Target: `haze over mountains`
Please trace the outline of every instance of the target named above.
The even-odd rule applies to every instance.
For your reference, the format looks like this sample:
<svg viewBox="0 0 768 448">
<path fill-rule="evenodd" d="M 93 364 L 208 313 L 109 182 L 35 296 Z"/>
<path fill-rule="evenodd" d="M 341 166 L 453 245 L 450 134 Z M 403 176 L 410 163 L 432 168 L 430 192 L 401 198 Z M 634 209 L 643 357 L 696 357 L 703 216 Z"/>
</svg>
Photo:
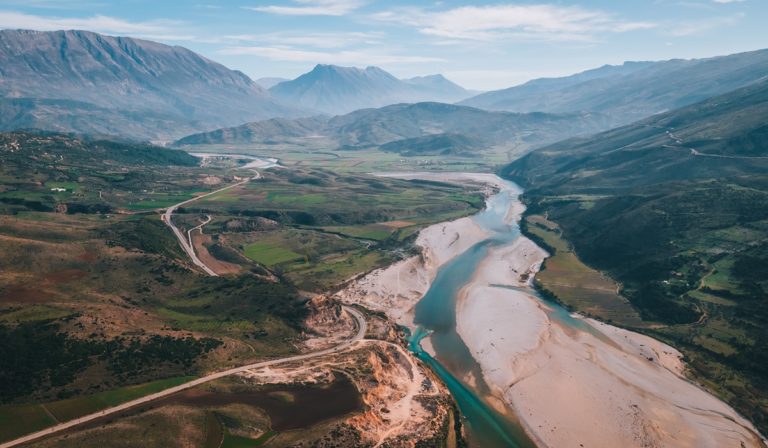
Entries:
<svg viewBox="0 0 768 448">
<path fill-rule="evenodd" d="M 606 66 L 566 77 L 534 80 L 520 86 L 475 96 L 458 103 L 484 109 L 538 114 L 527 116 L 482 113 L 476 110 L 430 106 L 387 108 L 394 104 L 428 102 L 453 103 L 472 94 L 439 74 L 401 80 L 377 67 L 357 68 L 321 65 L 295 79 L 260 78 L 269 91 L 240 72 L 229 69 L 186 49 L 137 39 L 105 36 L 85 31 L 42 32 L 18 30 L 0 31 L 0 79 L 0 130 L 39 129 L 144 140 L 167 141 L 193 134 L 182 143 L 271 142 L 288 138 L 324 137 L 341 146 L 379 145 L 396 141 L 449 133 L 453 136 L 438 140 L 441 144 L 453 142 L 464 152 L 474 144 L 504 145 L 514 148 L 531 147 L 570 137 L 607 129 L 763 80 L 768 72 L 768 50 L 697 60 L 676 60 L 657 62 L 629 62 L 619 66 Z M 322 115 L 351 115 L 334 120 L 315 118 L 290 121 L 295 118 Z M 337 124 L 353 118 L 361 128 L 339 128 Z M 434 142 L 421 141 L 417 144 L 434 151 Z M 419 118 L 409 117 L 412 111 L 419 111 Z"/>
<path fill-rule="evenodd" d="M 599 191 L 609 188 L 622 188 L 651 186 L 664 182 L 765 173 L 768 168 L 768 80 L 682 108 L 654 116 L 632 124 L 588 137 L 571 139 L 536 150 L 514 162 L 505 169 L 504 173 L 536 189 L 552 192 Z"/>
<path fill-rule="evenodd" d="M 274 86 L 278 84 L 290 80 L 286 78 L 276 77 L 264 77 L 256 80 L 256 83 L 265 89 L 269 89 Z"/>
<path fill-rule="evenodd" d="M 280 83 L 270 88 L 270 92 L 277 98 L 289 104 L 299 107 L 333 115 L 338 115 L 365 108 L 380 107 L 398 103 L 411 103 L 429 101 L 452 103 L 468 97 L 472 93 L 440 75 L 434 75 L 401 80 L 377 67 L 368 67 L 364 69 L 319 64 L 311 71 L 293 80 Z"/>
<path fill-rule="evenodd" d="M 603 115 L 589 113 L 561 114 L 491 112 L 464 106 L 425 102 L 413 104 L 398 104 L 375 109 L 364 109 L 331 118 L 318 117 L 292 120 L 286 119 L 273 119 L 189 136 L 177 141 L 175 145 L 222 144 L 275 144 L 288 143 L 314 145 L 320 138 L 332 148 L 344 147 L 357 148 L 376 146 L 408 139 L 420 138 L 413 142 L 433 153 L 441 150 L 466 152 L 470 147 L 497 146 L 523 150 L 548 142 L 553 142 L 570 136 L 588 134 L 606 127 L 606 119 Z M 386 150 L 393 151 L 395 146 L 390 145 Z M 401 150 L 409 151 L 404 143 Z"/>
<path fill-rule="evenodd" d="M 519 86 L 485 93 L 463 101 L 459 104 L 493 110 L 528 112 L 535 111 L 561 113 L 580 111 L 597 111 L 611 115 L 615 125 L 622 125 L 658 113 L 688 105 L 716 95 L 722 94 L 768 77 L 768 49 L 712 58 L 685 60 L 679 59 L 657 62 L 629 62 L 619 66 L 606 66 L 567 77 L 534 80 Z"/>
<path fill-rule="evenodd" d="M 241 72 L 231 70 L 182 47 L 174 47 L 138 39 L 106 36 L 86 31 L 67 31 L 45 32 L 18 30 L 2 30 L 0 34 L 0 53 L 2 82 L 0 88 L 4 112 L 0 122 L 0 128 L 6 129 L 23 127 L 79 131 L 84 133 L 130 135 L 134 138 L 165 139 L 202 129 L 210 129 L 256 119 L 285 115 L 297 115 L 297 111 L 276 101 L 262 88 Z"/>
</svg>

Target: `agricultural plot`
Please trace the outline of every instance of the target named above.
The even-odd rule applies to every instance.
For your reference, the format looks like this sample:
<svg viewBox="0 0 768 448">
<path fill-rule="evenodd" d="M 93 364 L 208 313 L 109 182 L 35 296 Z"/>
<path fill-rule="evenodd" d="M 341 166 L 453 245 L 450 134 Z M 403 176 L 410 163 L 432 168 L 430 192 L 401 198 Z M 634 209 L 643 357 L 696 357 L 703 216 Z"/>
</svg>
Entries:
<svg viewBox="0 0 768 448">
<path fill-rule="evenodd" d="M 408 246 L 406 240 L 423 227 L 435 222 L 458 218 L 475 212 L 483 206 L 483 197 L 479 192 L 454 185 L 382 178 L 364 175 L 346 174 L 320 169 L 269 170 L 261 180 L 227 191 L 226 197 L 215 195 L 184 208 L 183 213 L 194 216 L 206 214 L 216 217 L 205 229 L 213 236 L 215 243 L 209 253 L 227 257 L 227 262 L 245 265 L 249 260 L 274 272 L 301 289 L 322 292 L 357 274 L 379 267 L 393 259 L 395 252 Z M 240 252 L 244 258 L 238 262 L 231 252 Z M 181 214 L 180 222 L 186 222 Z"/>
<path fill-rule="evenodd" d="M 540 215 L 526 216 L 524 227 L 526 232 L 547 247 L 552 256 L 546 259 L 540 272 L 536 275 L 535 282 L 543 291 L 570 308 L 608 322 L 630 327 L 641 327 L 645 326 L 640 316 L 627 300 L 619 294 L 619 285 L 602 273 L 585 265 L 571 249 L 569 244 L 562 238 L 559 226 Z"/>
</svg>

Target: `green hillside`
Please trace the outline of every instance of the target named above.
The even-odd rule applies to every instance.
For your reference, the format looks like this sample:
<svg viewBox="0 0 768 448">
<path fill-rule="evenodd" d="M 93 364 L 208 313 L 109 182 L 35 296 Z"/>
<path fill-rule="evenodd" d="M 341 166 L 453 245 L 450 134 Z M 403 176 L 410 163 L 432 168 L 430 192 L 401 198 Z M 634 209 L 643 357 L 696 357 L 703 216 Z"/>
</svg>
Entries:
<svg viewBox="0 0 768 448">
<path fill-rule="evenodd" d="M 537 150 L 505 167 L 502 174 L 524 185 L 529 214 L 543 214 L 558 224 L 578 255 L 586 263 L 609 274 L 621 284 L 622 292 L 648 321 L 662 324 L 645 330 L 683 350 L 696 374 L 764 429 L 768 423 L 768 330 L 763 323 L 768 319 L 768 214 L 768 82 L 764 82 L 585 139 L 572 139 Z"/>
</svg>

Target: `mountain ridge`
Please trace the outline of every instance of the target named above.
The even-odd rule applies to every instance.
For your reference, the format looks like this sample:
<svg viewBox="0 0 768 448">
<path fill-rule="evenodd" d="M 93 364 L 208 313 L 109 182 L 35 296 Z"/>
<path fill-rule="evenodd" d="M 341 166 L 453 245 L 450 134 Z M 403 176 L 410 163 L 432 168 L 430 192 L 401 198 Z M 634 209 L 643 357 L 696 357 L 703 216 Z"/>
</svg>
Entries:
<svg viewBox="0 0 768 448">
<path fill-rule="evenodd" d="M 268 89 L 275 97 L 295 106 L 333 115 L 340 115 L 360 109 L 382 107 L 399 103 L 412 103 L 430 101 L 455 102 L 472 94 L 465 89 L 440 75 L 431 75 L 401 80 L 379 67 L 369 66 L 364 68 L 346 67 L 329 64 L 317 64 L 312 70 L 292 80 L 281 82 Z"/>
<path fill-rule="evenodd" d="M 273 116 L 298 115 L 299 111 L 272 98 L 269 93 L 241 72 L 227 68 L 183 47 L 166 45 L 146 40 L 111 36 L 81 30 L 63 31 L 1 30 L 0 35 L 0 59 L 5 61 L 0 71 L 0 96 L 6 100 L 24 98 L 40 101 L 56 100 L 77 101 L 84 115 L 92 119 L 94 115 L 86 113 L 86 104 L 92 104 L 94 110 L 108 108 L 117 116 L 135 116 L 124 130 L 115 123 L 88 127 L 79 116 L 50 104 L 30 103 L 27 110 L 18 112 L 27 118 L 16 116 L 17 121 L 35 122 L 42 128 L 80 132 L 89 132 L 108 128 L 124 137 L 148 139 L 166 139 L 186 133 L 191 129 L 205 130 Z M 72 120 L 39 120 L 40 115 L 55 115 L 62 112 Z M 161 126 L 140 118 L 143 112 L 161 118 Z M 13 129 L 5 120 L 0 119 L 0 129 Z"/>
<path fill-rule="evenodd" d="M 768 49 L 700 59 L 676 59 L 654 62 L 629 62 L 619 66 L 605 66 L 566 77 L 534 80 L 522 85 L 485 93 L 462 101 L 459 104 L 494 110 L 504 110 L 520 112 L 539 111 L 557 113 L 584 111 L 600 112 L 612 115 L 617 126 L 626 124 L 662 112 L 675 109 L 740 88 L 765 78 L 768 73 Z"/>
<path fill-rule="evenodd" d="M 563 137 L 590 133 L 605 127 L 607 118 L 597 114 L 582 113 L 572 114 L 546 114 L 542 113 L 522 114 L 507 112 L 491 112 L 465 106 L 431 102 L 398 104 L 377 108 L 362 109 L 343 115 L 330 118 L 322 116 L 292 120 L 284 119 L 272 119 L 185 137 L 175 142 L 175 147 L 204 144 L 272 144 L 306 142 L 310 145 L 319 137 L 338 146 L 349 149 L 378 146 L 397 141 L 446 134 L 454 134 L 451 139 L 464 149 L 469 148 L 468 142 L 472 141 L 472 147 L 497 146 L 522 151 L 544 142 L 553 142 Z M 425 141 L 413 140 L 422 146 Z"/>
</svg>

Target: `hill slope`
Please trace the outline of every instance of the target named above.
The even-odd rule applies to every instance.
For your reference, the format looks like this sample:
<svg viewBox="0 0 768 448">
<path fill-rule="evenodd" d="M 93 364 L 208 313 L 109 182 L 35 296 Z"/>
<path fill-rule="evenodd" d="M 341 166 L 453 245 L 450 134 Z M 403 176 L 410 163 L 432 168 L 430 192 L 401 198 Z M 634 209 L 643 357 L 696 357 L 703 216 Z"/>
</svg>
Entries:
<svg viewBox="0 0 768 448">
<path fill-rule="evenodd" d="M 427 101 L 436 101 L 453 102 L 469 96 L 466 90 L 439 75 L 400 80 L 389 73 L 377 67 L 368 67 L 363 69 L 330 65 L 317 65 L 313 70 L 293 80 L 280 83 L 273 86 L 269 91 L 276 97 L 295 106 L 314 110 L 334 115 L 347 113 L 359 109 L 384 106 L 397 103 Z"/>
<path fill-rule="evenodd" d="M 270 120 L 189 136 L 177 141 L 177 145 L 256 143 L 266 144 L 293 141 L 302 139 L 309 145 L 320 137 L 332 142 L 337 146 L 352 147 L 366 147 L 377 146 L 401 140 L 450 133 L 456 138 L 459 134 L 479 146 L 501 146 L 523 150 L 543 143 L 556 141 L 565 137 L 590 133 L 605 127 L 605 118 L 597 114 L 520 114 L 504 112 L 490 112 L 468 107 L 437 103 L 417 103 L 392 105 L 377 109 L 365 109 L 329 119 L 319 118 L 291 120 Z"/>
<path fill-rule="evenodd" d="M 654 114 L 681 107 L 742 87 L 765 78 L 768 71 L 768 49 L 726 56 L 703 59 L 629 63 L 615 67 L 608 66 L 563 78 L 535 80 L 523 85 L 485 93 L 466 100 L 460 104 L 492 110 L 505 110 L 519 112 L 543 111 L 561 113 L 579 111 L 590 111 L 607 113 L 613 117 L 616 125 L 626 124 Z"/>
<path fill-rule="evenodd" d="M 2 114 L 0 129 L 12 129 L 27 126 L 56 130 L 118 134 L 133 138 L 165 139 L 187 134 L 196 130 L 203 130 L 276 116 L 295 113 L 295 109 L 279 104 L 265 91 L 242 73 L 228 69 L 189 50 L 137 39 L 107 36 L 85 31 L 66 31 L 44 32 L 20 30 L 1 30 L 0 35 L 0 78 L 0 96 L 7 102 L 13 99 L 14 115 Z M 61 101 L 77 101 L 74 109 Z M 111 112 L 102 117 L 105 108 Z"/>
<path fill-rule="evenodd" d="M 768 80 L 721 96 L 584 139 L 574 139 L 536 150 L 506 167 L 503 174 L 527 186 L 528 214 L 543 214 L 558 223 L 582 260 L 608 273 L 622 284 L 622 291 L 645 317 L 666 324 L 649 331 L 683 350 L 698 375 L 754 421 L 764 433 L 768 426 L 768 377 L 764 368 L 768 359 L 768 331 L 763 323 L 768 317 L 768 201 Z"/>
</svg>

